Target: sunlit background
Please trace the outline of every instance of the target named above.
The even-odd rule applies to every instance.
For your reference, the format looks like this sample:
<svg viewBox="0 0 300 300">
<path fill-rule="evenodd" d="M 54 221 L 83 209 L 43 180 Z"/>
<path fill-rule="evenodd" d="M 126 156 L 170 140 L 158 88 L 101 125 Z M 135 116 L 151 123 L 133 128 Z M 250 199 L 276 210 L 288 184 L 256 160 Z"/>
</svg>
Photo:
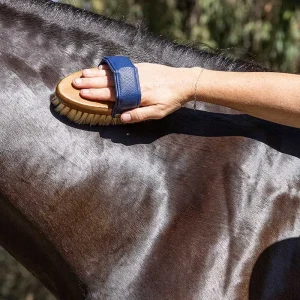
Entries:
<svg viewBox="0 0 300 300">
<path fill-rule="evenodd" d="M 254 58 L 266 66 L 278 71 L 293 72 L 300 73 L 300 1 L 296 0 L 178 0 L 153 0 L 149 1 L 141 0 L 71 0 L 67 1 L 60 1 L 70 4 L 115 18 L 122 19 L 133 24 L 140 22 L 151 31 L 164 36 L 169 39 L 184 43 L 195 41 L 207 44 L 208 46 L 226 51 L 228 54 L 245 58 Z"/>
<path fill-rule="evenodd" d="M 255 60 L 268 67 L 278 71 L 300 73 L 300 8 L 298 0 L 167 0 L 78 0 L 67 0 L 63 2 L 101 14 L 126 21 L 134 24 L 139 23 L 150 31 L 181 43 L 199 42 L 221 51 L 225 51 L 229 55 Z M 0 247 L 0 300 L 50 300 L 54 299 L 45 288 L 7 253 Z"/>
</svg>

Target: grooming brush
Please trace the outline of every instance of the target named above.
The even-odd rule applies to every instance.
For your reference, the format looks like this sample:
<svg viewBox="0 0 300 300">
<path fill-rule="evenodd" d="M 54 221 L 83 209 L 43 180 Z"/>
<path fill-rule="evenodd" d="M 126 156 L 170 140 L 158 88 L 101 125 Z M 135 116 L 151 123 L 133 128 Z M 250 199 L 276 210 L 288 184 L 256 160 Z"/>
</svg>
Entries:
<svg viewBox="0 0 300 300">
<path fill-rule="evenodd" d="M 74 88 L 72 84 L 73 80 L 82 76 L 82 71 L 78 71 L 68 76 L 61 80 L 56 89 L 56 93 L 51 100 L 52 103 L 55 107 L 55 111 L 61 115 L 66 116 L 70 120 L 75 123 L 81 124 L 98 125 L 103 125 L 118 124 L 122 123 L 119 116 L 113 117 L 112 116 L 113 103 L 106 101 L 92 101 L 85 99 L 80 96 L 80 90 Z"/>
<path fill-rule="evenodd" d="M 51 100 L 52 103 L 55 107 L 55 111 L 66 117 L 73 122 L 80 124 L 99 125 L 109 125 L 122 124 L 120 117 L 123 112 L 138 107 L 141 100 L 141 95 L 137 70 L 136 68 L 127 57 L 121 56 L 111 56 L 109 57 L 104 57 L 100 64 L 107 64 L 110 68 L 114 75 L 116 94 L 116 102 L 114 103 L 107 101 L 93 101 L 85 99 L 80 96 L 80 90 L 74 88 L 72 84 L 73 80 L 82 76 L 82 71 L 75 72 L 61 80 L 57 86 L 55 94 Z"/>
</svg>

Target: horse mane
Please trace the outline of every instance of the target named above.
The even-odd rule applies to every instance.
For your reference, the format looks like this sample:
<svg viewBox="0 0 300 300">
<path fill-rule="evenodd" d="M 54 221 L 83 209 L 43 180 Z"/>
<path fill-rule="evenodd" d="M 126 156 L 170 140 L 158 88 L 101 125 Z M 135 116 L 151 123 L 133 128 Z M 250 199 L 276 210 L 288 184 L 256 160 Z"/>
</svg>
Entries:
<svg viewBox="0 0 300 300">
<path fill-rule="evenodd" d="M 153 35 L 141 24 L 133 25 L 117 20 L 109 18 L 76 8 L 67 4 L 55 3 L 49 0 L 17 0 L 12 3 L 8 0 L 1 0 L 2 10 L 7 2 L 8 15 L 14 14 L 22 22 L 26 22 L 28 27 L 35 17 L 34 26 L 38 25 L 40 30 L 44 30 L 53 39 L 61 39 L 63 30 L 69 34 L 64 35 L 64 43 L 73 42 L 83 45 L 92 49 L 105 49 L 107 55 L 112 55 L 117 54 L 116 46 L 123 49 L 123 53 L 128 54 L 134 62 L 141 62 L 162 63 L 170 66 L 179 67 L 186 67 L 201 66 L 207 69 L 242 72 L 268 71 L 257 62 L 233 57 L 222 51 L 210 48 L 203 44 L 197 43 L 192 43 L 185 45 L 170 41 L 165 38 Z M 101 36 L 101 41 L 99 44 L 99 36 Z M 115 45 L 111 44 L 113 39 Z"/>
</svg>

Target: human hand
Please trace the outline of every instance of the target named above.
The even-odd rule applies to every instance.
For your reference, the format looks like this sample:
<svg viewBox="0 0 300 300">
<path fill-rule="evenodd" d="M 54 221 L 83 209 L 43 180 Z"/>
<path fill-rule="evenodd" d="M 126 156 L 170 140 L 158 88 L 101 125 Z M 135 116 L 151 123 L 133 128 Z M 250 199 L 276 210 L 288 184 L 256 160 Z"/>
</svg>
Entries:
<svg viewBox="0 0 300 300">
<path fill-rule="evenodd" d="M 140 107 L 124 112 L 121 116 L 121 120 L 125 123 L 131 123 L 138 122 L 150 119 L 160 119 L 178 109 L 193 97 L 194 81 L 192 74 L 193 69 L 179 68 L 175 68 L 157 64 L 141 63 L 135 65 L 138 69 L 141 91 L 141 103 Z M 99 100 L 110 101 L 116 101 L 116 96 L 113 75 L 107 65 L 102 65 L 97 69 L 89 69 L 83 70 L 82 78 L 75 79 L 73 83 L 76 88 L 81 89 L 80 94 L 82 98 L 95 101 Z"/>
</svg>

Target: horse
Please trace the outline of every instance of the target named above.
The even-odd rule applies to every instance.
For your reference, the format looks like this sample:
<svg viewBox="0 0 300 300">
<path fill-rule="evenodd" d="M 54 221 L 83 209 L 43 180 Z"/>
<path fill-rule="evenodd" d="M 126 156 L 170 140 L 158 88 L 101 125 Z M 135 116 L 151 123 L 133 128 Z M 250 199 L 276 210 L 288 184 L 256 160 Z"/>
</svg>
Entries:
<svg viewBox="0 0 300 300">
<path fill-rule="evenodd" d="M 45 0 L 0 0 L 0 62 L 1 66 L 0 123 L 0 244 L 39 279 L 59 299 L 85 300 L 108 299 L 178 300 L 204 299 L 298 299 L 300 210 L 300 133 L 298 129 L 272 123 L 220 106 L 198 103 L 195 110 L 191 103 L 163 119 L 138 124 L 102 127 L 73 124 L 55 112 L 50 103 L 58 81 L 69 73 L 96 65 L 104 55 L 127 55 L 134 63 L 145 62 L 159 63 L 176 67 L 203 67 L 209 69 L 238 72 L 269 71 L 255 63 L 232 58 L 214 51 L 175 43 L 153 35 L 141 26 L 128 24 L 65 5 Z"/>
</svg>

